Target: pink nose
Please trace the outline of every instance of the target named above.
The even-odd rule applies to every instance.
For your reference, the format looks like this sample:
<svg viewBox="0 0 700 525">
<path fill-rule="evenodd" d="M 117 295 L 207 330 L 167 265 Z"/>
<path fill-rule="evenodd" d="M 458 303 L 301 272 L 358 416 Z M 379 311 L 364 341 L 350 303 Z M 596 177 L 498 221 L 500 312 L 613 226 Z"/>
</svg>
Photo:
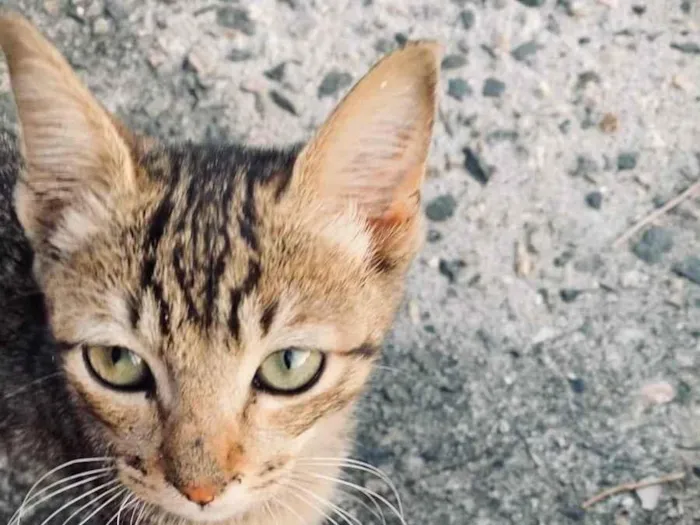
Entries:
<svg viewBox="0 0 700 525">
<path fill-rule="evenodd" d="M 185 497 L 186 497 L 191 501 L 202 506 L 209 504 L 215 499 L 217 492 L 214 486 L 205 484 L 203 485 L 194 485 L 183 488 L 181 491 Z"/>
</svg>

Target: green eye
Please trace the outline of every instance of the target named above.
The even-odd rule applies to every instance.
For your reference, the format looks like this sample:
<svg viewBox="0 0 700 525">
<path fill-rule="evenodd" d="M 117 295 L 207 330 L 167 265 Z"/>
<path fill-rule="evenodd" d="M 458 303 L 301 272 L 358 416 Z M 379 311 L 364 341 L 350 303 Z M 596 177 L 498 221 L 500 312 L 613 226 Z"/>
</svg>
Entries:
<svg viewBox="0 0 700 525">
<path fill-rule="evenodd" d="M 260 389 L 275 394 L 284 394 L 288 395 L 297 394 L 307 390 L 317 382 L 323 370 L 325 360 L 323 352 L 312 350 L 307 350 L 296 348 L 289 348 L 274 353 L 267 357 L 258 370 L 253 384 Z"/>
<path fill-rule="evenodd" d="M 111 347 L 92 347 L 84 349 L 84 357 L 89 370 L 102 382 L 113 389 L 129 391 L 147 390 L 151 387 L 153 379 L 149 368 L 141 357 L 124 347 L 115 346 Z"/>
</svg>

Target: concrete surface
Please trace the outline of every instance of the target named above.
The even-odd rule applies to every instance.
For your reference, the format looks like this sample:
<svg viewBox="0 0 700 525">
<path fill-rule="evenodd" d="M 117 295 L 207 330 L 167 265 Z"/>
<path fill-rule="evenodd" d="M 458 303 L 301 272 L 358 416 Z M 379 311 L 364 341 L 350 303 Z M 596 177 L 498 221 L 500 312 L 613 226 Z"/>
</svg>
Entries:
<svg viewBox="0 0 700 525">
<path fill-rule="evenodd" d="M 388 344 L 384 364 L 361 411 L 357 455 L 386 470 L 401 490 L 409 524 L 688 524 L 700 522 L 700 481 L 692 469 L 700 460 L 700 358 L 700 282 L 690 257 L 700 255 L 700 205 L 691 198 L 655 222 L 657 228 L 615 248 L 612 241 L 632 224 L 700 179 L 700 3 L 696 0 L 221 0 L 45 0 L 3 2 L 20 8 L 50 35 L 102 101 L 135 127 L 170 139 L 240 139 L 254 144 L 283 143 L 305 138 L 347 88 L 378 56 L 404 38 L 437 37 L 447 45 L 442 98 L 425 201 L 430 220 L 429 240 L 411 275 L 407 301 Z M 606 487 L 678 471 L 687 472 L 685 481 L 664 485 L 656 508 L 646 511 L 633 493 L 612 497 L 583 512 L 580 503 Z M 5 73 L 0 84 L 0 114 L 7 123 L 12 105 Z M 390 492 L 376 480 L 356 478 L 384 494 Z M 362 523 L 377 523 L 350 500 Z"/>
</svg>

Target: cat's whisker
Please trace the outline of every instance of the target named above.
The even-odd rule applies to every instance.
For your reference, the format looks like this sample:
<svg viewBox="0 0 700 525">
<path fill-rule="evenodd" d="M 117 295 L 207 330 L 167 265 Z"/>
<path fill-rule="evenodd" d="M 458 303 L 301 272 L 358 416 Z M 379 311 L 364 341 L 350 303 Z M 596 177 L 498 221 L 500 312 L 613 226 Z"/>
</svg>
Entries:
<svg viewBox="0 0 700 525">
<path fill-rule="evenodd" d="M 116 525 L 121 525 L 121 518 L 122 512 L 130 506 L 135 504 L 136 497 L 133 493 L 131 494 L 126 494 L 117 512 L 107 523 L 107 525 L 111 523 L 116 519 Z"/>
<path fill-rule="evenodd" d="M 291 489 L 290 495 L 295 497 L 304 504 L 308 506 L 317 512 L 327 520 L 331 522 L 334 525 L 341 525 L 322 508 L 307 499 L 303 497 L 303 493 L 299 494 L 299 489 L 292 485 L 287 485 L 287 488 Z"/>
<path fill-rule="evenodd" d="M 348 491 L 340 489 L 335 490 L 340 493 L 345 497 L 350 499 L 364 508 L 369 512 L 375 517 L 381 520 L 382 525 L 387 525 L 386 518 L 380 506 L 374 498 L 369 496 L 366 496 L 372 503 L 374 505 L 374 509 L 369 505 L 361 498 L 353 494 Z"/>
<path fill-rule="evenodd" d="M 26 495 L 20 508 L 21 509 L 26 503 L 32 494 L 38 487 L 45 480 L 57 472 L 61 470 L 77 464 L 112 461 L 112 458 L 106 457 L 94 457 L 92 458 L 82 458 L 66 462 L 59 465 L 40 477 L 29 490 Z"/>
<path fill-rule="evenodd" d="M 337 505 L 326 499 L 319 496 L 312 491 L 304 487 L 297 483 L 287 485 L 291 488 L 301 491 L 311 497 L 321 505 L 329 508 L 345 520 L 348 525 L 363 525 L 360 520 L 353 516 L 348 512 L 344 510 Z M 304 478 L 294 478 L 298 481 L 304 481 Z"/>
<path fill-rule="evenodd" d="M 84 480 L 84 483 L 88 483 L 96 479 L 107 476 L 110 473 L 114 471 L 114 468 L 110 467 L 107 468 L 95 469 L 63 478 L 51 484 L 37 492 L 30 498 L 27 500 L 27 504 L 33 503 L 36 500 L 42 495 L 57 487 L 78 479 L 89 478 Z"/>
<path fill-rule="evenodd" d="M 42 383 L 57 376 L 61 376 L 61 372 L 55 372 L 34 380 L 8 394 L 4 395 L 1 400 L 6 400 L 14 397 L 30 389 L 38 384 Z"/>
<path fill-rule="evenodd" d="M 61 525 L 67 525 L 76 517 L 80 515 L 87 509 L 109 495 L 119 490 L 119 487 L 113 487 L 112 489 L 106 490 L 102 493 L 91 499 L 76 510 L 71 514 L 63 521 Z"/>
<path fill-rule="evenodd" d="M 128 489 L 124 488 L 114 496 L 110 498 L 91 513 L 81 521 L 78 525 L 84 525 L 94 516 L 106 507 L 111 503 L 116 500 L 123 495 L 128 492 Z"/>
<path fill-rule="evenodd" d="M 107 475 L 107 472 L 113 469 L 97 469 L 77 474 L 57 481 L 37 492 L 30 497 L 25 497 L 24 501 L 10 519 L 8 523 L 12 524 L 16 519 L 18 523 L 24 513 L 36 506 L 34 505 L 28 506 L 32 504 L 43 495 L 55 488 L 77 479 L 86 478 L 82 482 L 73 484 L 64 490 L 57 491 L 51 494 L 55 496 L 61 493 L 81 485 L 89 483 Z M 47 501 L 45 499 L 41 501 Z"/>
<path fill-rule="evenodd" d="M 144 517 L 149 505 L 144 502 L 138 515 L 137 521 L 136 521 L 135 525 L 139 525 Z"/>
<path fill-rule="evenodd" d="M 374 497 L 388 507 L 391 511 L 400 521 L 403 525 L 407 525 L 403 513 L 385 498 L 376 492 L 351 482 L 345 480 L 311 472 L 305 474 L 318 479 L 319 479 L 342 485 L 353 489 L 364 494 L 365 495 Z"/>
<path fill-rule="evenodd" d="M 398 509 L 401 515 L 405 515 L 399 491 L 388 475 L 380 469 L 366 462 L 351 458 L 330 458 L 312 457 L 301 459 L 298 463 L 302 465 L 316 466 L 338 466 L 352 470 L 362 471 L 374 475 L 386 483 L 392 492 L 397 502 Z"/>
<path fill-rule="evenodd" d="M 300 525 L 305 525 L 305 522 L 302 516 L 293 508 L 289 505 L 282 501 L 277 500 L 273 502 L 289 512 L 290 513 L 294 515 L 299 521 Z M 286 525 L 288 524 L 283 524 Z"/>
<path fill-rule="evenodd" d="M 66 525 L 69 521 L 91 505 L 113 492 L 119 489 L 119 487 L 114 485 L 118 483 L 118 480 L 113 480 L 95 488 L 85 493 L 70 500 L 55 511 L 40 524 L 42 525 L 46 525 L 62 512 L 72 506 L 76 503 L 90 497 L 88 502 L 82 506 L 65 520 L 62 525 Z M 99 494 L 91 498 L 92 495 L 99 491 L 103 491 Z"/>
<path fill-rule="evenodd" d="M 104 474 L 99 474 L 83 480 L 73 483 L 51 492 L 38 499 L 34 498 L 31 504 L 23 503 L 15 515 L 14 521 L 10 520 L 10 524 L 20 525 L 23 519 L 25 514 L 64 493 L 97 480 L 105 476 Z M 117 482 L 116 480 L 112 480 L 92 489 L 86 493 L 82 495 L 79 499 L 98 491 Z M 66 504 L 53 514 L 57 514 L 70 505 Z M 77 500 L 71 500 L 71 504 Z"/>
</svg>

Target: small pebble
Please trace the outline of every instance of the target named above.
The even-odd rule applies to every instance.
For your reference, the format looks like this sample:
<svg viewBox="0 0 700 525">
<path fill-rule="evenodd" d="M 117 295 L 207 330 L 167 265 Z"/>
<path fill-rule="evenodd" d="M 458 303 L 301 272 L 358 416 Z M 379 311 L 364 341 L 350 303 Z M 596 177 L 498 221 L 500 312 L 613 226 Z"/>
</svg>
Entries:
<svg viewBox="0 0 700 525">
<path fill-rule="evenodd" d="M 599 124 L 599 128 L 606 133 L 612 133 L 616 132 L 619 128 L 619 120 L 616 115 L 610 113 L 606 113 L 601 120 Z"/>
<path fill-rule="evenodd" d="M 465 98 L 472 95 L 473 91 L 467 81 L 461 78 L 453 78 L 448 81 L 448 95 L 457 100 L 461 102 Z"/>
<path fill-rule="evenodd" d="M 492 77 L 485 79 L 482 91 L 483 96 L 492 98 L 499 97 L 504 93 L 506 88 L 506 84 L 502 81 Z"/>
<path fill-rule="evenodd" d="M 477 181 L 484 186 L 488 182 L 492 175 L 493 169 L 484 163 L 478 155 L 469 147 L 466 147 L 462 149 L 465 156 L 464 165 L 468 173 Z"/>
<path fill-rule="evenodd" d="M 378 52 L 382 54 L 386 54 L 393 50 L 395 46 L 395 42 L 385 38 L 381 38 L 377 40 L 373 48 Z"/>
<path fill-rule="evenodd" d="M 601 209 L 603 198 L 602 192 L 596 190 L 587 194 L 585 198 L 587 204 L 592 208 L 597 210 Z"/>
<path fill-rule="evenodd" d="M 248 50 L 240 49 L 232 49 L 227 56 L 228 60 L 235 62 L 239 62 L 244 61 L 251 59 L 253 55 L 252 51 Z"/>
<path fill-rule="evenodd" d="M 635 169 L 637 165 L 638 157 L 639 156 L 637 152 L 623 152 L 618 155 L 617 162 L 617 167 L 618 171 L 622 171 L 631 170 Z"/>
<path fill-rule="evenodd" d="M 439 242 L 442 238 L 442 234 L 438 231 L 434 230 L 429 230 L 427 234 L 427 238 L 428 242 L 433 243 Z"/>
<path fill-rule="evenodd" d="M 297 117 L 298 113 L 292 102 L 282 94 L 275 90 L 271 90 L 269 93 L 271 100 L 279 107 L 285 111 Z"/>
<path fill-rule="evenodd" d="M 511 55 L 515 60 L 522 61 L 526 60 L 537 53 L 541 48 L 541 47 L 536 41 L 532 40 L 524 43 L 518 46 L 511 51 Z"/>
<path fill-rule="evenodd" d="M 108 20 L 102 17 L 98 17 L 93 23 L 92 27 L 92 31 L 95 36 L 99 36 L 104 35 L 108 33 L 110 28 Z"/>
<path fill-rule="evenodd" d="M 568 173 L 572 176 L 577 177 L 586 177 L 600 170 L 597 162 L 590 156 L 586 154 L 582 154 L 577 156 L 576 162 L 576 166 Z"/>
<path fill-rule="evenodd" d="M 546 0 L 518 0 L 521 4 L 526 6 L 529 7 L 540 7 L 544 5 L 545 1 Z"/>
<path fill-rule="evenodd" d="M 671 250 L 673 246 L 673 240 L 671 232 L 663 227 L 653 226 L 646 230 L 639 241 L 632 248 L 633 253 L 640 259 L 649 264 L 655 264 L 661 261 L 663 255 Z"/>
<path fill-rule="evenodd" d="M 394 38 L 396 42 L 399 46 L 403 46 L 407 43 L 408 39 L 408 37 L 404 34 L 400 32 L 399 32 L 394 35 Z"/>
<path fill-rule="evenodd" d="M 331 96 L 344 89 L 352 83 L 352 74 L 334 69 L 327 73 L 319 86 L 317 94 L 319 98 Z"/>
<path fill-rule="evenodd" d="M 561 299 L 566 303 L 570 303 L 576 300 L 581 294 L 581 290 L 574 289 L 570 289 L 561 289 L 559 293 Z"/>
<path fill-rule="evenodd" d="M 218 9 L 216 18 L 219 25 L 230 29 L 234 29 L 243 33 L 249 36 L 255 35 L 256 29 L 256 23 L 251 19 L 247 10 L 243 8 L 230 6 L 225 6 Z"/>
<path fill-rule="evenodd" d="M 457 69 L 462 67 L 467 64 L 467 59 L 464 55 L 458 54 L 447 54 L 443 59 L 441 63 L 441 68 L 444 70 Z"/>
<path fill-rule="evenodd" d="M 447 194 L 435 198 L 428 203 L 426 207 L 426 214 L 429 219 L 435 222 L 444 222 L 453 216 L 457 205 L 455 198 L 451 194 Z"/>
<path fill-rule="evenodd" d="M 460 259 L 456 259 L 449 261 L 441 259 L 438 266 L 439 271 L 442 275 L 446 277 L 451 284 L 455 283 L 458 275 L 463 268 L 466 267 L 466 263 Z"/>
<path fill-rule="evenodd" d="M 282 62 L 276 66 L 264 72 L 265 77 L 269 79 L 277 82 L 281 82 L 284 78 L 285 71 L 286 67 L 286 63 Z"/>
<path fill-rule="evenodd" d="M 685 278 L 698 285 L 700 285 L 700 258 L 695 256 L 689 256 L 681 262 L 677 263 L 673 266 L 673 271 L 678 275 Z"/>
<path fill-rule="evenodd" d="M 568 379 L 570 387 L 573 392 L 577 394 L 582 394 L 585 390 L 585 383 L 582 378 L 574 377 L 569 377 Z"/>
<path fill-rule="evenodd" d="M 700 45 L 696 43 L 687 42 L 689 43 L 672 43 L 671 48 L 679 51 L 686 54 L 700 55 Z"/>
<path fill-rule="evenodd" d="M 639 16 L 643 15 L 646 11 L 646 6 L 642 5 L 633 5 L 632 8 L 633 13 Z"/>
<path fill-rule="evenodd" d="M 475 24 L 475 15 L 473 11 L 469 9 L 463 10 L 460 14 L 460 19 L 462 26 L 465 30 L 470 30 Z"/>
<path fill-rule="evenodd" d="M 593 71 L 584 71 L 578 75 L 577 82 L 575 88 L 577 90 L 583 90 L 591 83 L 601 84 L 601 78 L 599 74 Z"/>
</svg>

